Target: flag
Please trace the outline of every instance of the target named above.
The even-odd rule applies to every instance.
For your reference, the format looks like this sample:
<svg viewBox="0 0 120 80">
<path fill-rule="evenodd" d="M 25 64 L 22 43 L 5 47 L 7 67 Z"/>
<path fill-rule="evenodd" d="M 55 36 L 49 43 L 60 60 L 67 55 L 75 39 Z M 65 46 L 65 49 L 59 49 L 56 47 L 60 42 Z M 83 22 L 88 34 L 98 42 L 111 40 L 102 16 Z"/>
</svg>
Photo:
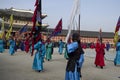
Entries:
<svg viewBox="0 0 120 80">
<path fill-rule="evenodd" d="M 74 0 L 73 7 L 71 13 L 71 14 L 68 25 L 68 33 L 66 37 L 65 41 L 67 44 L 72 33 L 72 30 L 75 26 L 76 22 L 75 22 L 77 18 L 77 15 L 81 14 L 79 13 L 80 11 L 80 0 Z"/>
<path fill-rule="evenodd" d="M 114 35 L 114 45 L 115 47 L 118 40 L 118 33 L 120 26 L 120 15 L 116 26 L 116 27 Z"/>
<path fill-rule="evenodd" d="M 33 26 L 31 32 L 30 37 L 32 37 L 32 48 L 31 57 L 33 55 L 34 49 L 34 44 L 38 42 L 38 41 L 41 37 L 41 32 L 40 34 L 41 30 L 42 23 L 41 14 L 41 0 L 36 0 L 35 5 L 36 9 L 35 7 L 34 13 L 32 18 Z"/>
<path fill-rule="evenodd" d="M 13 22 L 13 15 L 11 13 L 10 20 L 9 29 L 6 34 L 6 39 L 8 40 L 11 35 Z"/>
<path fill-rule="evenodd" d="M 4 31 L 4 16 L 2 19 L 2 26 L 1 31 Z"/>
<path fill-rule="evenodd" d="M 13 24 L 13 14 L 11 14 L 10 19 L 10 26 L 9 24 L 10 28 Z"/>
<path fill-rule="evenodd" d="M 100 29 L 98 39 L 99 39 L 102 44 L 102 31 L 100 27 Z"/>
<path fill-rule="evenodd" d="M 62 18 L 61 18 L 58 23 L 53 32 L 52 33 L 49 38 L 52 38 L 50 37 L 55 36 L 61 33 L 62 29 Z"/>
<path fill-rule="evenodd" d="M 22 32 L 27 32 L 28 27 L 27 29 L 28 24 L 28 23 L 22 27 L 19 31 L 20 34 L 24 33 Z"/>
<path fill-rule="evenodd" d="M 0 36 L 2 38 L 4 34 L 4 16 L 2 19 L 2 24 Z"/>
</svg>

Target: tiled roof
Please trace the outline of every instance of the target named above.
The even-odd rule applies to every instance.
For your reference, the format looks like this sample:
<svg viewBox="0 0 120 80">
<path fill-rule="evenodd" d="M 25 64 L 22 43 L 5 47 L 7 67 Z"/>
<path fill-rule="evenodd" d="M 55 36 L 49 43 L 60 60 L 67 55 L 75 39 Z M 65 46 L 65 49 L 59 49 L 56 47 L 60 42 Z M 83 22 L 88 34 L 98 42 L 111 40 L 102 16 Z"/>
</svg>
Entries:
<svg viewBox="0 0 120 80">
<path fill-rule="evenodd" d="M 86 36 L 93 37 L 98 37 L 99 36 L 99 32 L 95 31 L 81 31 L 80 34 L 81 36 L 85 36 L 88 37 Z M 114 33 L 112 32 L 102 32 L 102 37 L 108 38 L 112 38 L 114 35 Z"/>
<path fill-rule="evenodd" d="M 14 18 L 23 18 L 27 19 L 25 18 L 32 19 L 33 13 L 34 12 L 30 11 L 26 10 L 27 11 L 23 10 L 19 10 L 15 9 L 17 10 L 11 9 L 0 9 L 0 17 L 7 16 L 9 17 L 12 13 L 14 16 Z M 42 14 L 42 19 L 46 17 L 47 15 L 46 14 Z"/>
<path fill-rule="evenodd" d="M 95 37 L 93 38 L 98 37 L 99 33 L 100 32 L 94 31 L 82 31 L 81 29 L 80 34 L 80 36 L 83 37 Z M 113 38 L 114 37 L 114 33 L 112 32 L 102 32 L 102 37 L 105 38 Z M 64 30 L 66 29 L 62 30 L 60 34 L 58 35 L 61 35 L 66 36 L 68 32 L 68 30 Z M 47 28 L 49 29 L 45 30 L 49 32 L 50 35 L 52 33 L 53 29 Z M 73 30 L 72 32 L 74 32 Z"/>
</svg>

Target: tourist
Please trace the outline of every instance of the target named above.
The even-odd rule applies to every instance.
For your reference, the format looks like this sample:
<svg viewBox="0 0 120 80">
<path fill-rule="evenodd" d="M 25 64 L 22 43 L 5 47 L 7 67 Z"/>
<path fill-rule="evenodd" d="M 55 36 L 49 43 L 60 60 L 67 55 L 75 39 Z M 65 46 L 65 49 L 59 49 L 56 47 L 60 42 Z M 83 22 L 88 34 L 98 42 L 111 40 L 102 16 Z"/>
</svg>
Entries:
<svg viewBox="0 0 120 80">
<path fill-rule="evenodd" d="M 66 68 L 65 79 L 66 80 L 80 80 L 81 75 L 81 71 L 82 65 L 84 61 L 84 54 L 83 56 L 84 52 L 81 46 L 80 40 L 79 36 L 80 37 L 79 33 L 73 33 L 72 38 L 72 40 L 73 42 L 67 45 L 68 57 L 69 57 L 68 60 Z"/>
</svg>

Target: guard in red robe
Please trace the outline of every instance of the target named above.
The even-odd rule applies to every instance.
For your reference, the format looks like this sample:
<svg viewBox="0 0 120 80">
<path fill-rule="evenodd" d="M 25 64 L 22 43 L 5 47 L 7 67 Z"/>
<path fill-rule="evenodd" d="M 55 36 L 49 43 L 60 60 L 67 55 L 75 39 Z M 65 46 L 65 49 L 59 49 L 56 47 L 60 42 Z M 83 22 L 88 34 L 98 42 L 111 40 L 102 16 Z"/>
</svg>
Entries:
<svg viewBox="0 0 120 80">
<path fill-rule="evenodd" d="M 100 42 L 100 40 L 98 40 L 96 44 L 96 49 L 95 47 L 96 52 L 96 56 L 94 64 L 97 66 L 95 67 L 100 66 L 101 68 L 102 70 L 104 65 L 105 67 L 104 59 L 105 51 L 104 50 L 105 46 L 104 43 Z"/>
<path fill-rule="evenodd" d="M 95 47 L 94 43 L 91 43 L 90 48 L 92 49 L 96 48 Z"/>
<path fill-rule="evenodd" d="M 28 38 L 26 39 L 24 45 L 25 43 L 25 50 L 27 54 L 29 51 L 30 46 L 29 43 L 29 39 Z"/>
<path fill-rule="evenodd" d="M 87 47 L 86 43 L 82 43 L 81 45 L 83 49 L 86 49 Z"/>
</svg>

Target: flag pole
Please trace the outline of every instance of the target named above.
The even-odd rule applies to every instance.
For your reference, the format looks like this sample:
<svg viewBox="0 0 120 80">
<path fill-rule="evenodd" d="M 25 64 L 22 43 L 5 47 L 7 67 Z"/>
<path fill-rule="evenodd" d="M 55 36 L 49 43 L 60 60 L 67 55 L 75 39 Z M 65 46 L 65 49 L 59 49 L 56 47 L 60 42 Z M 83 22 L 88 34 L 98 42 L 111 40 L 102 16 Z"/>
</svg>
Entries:
<svg viewBox="0 0 120 80">
<path fill-rule="evenodd" d="M 78 33 L 80 34 L 80 11 L 79 12 L 78 28 L 79 30 L 78 30 Z M 79 3 L 79 8 L 80 8 L 80 3 Z M 80 38 L 80 42 L 81 42 L 81 38 Z M 80 2 L 80 1 L 79 1 Z"/>
<path fill-rule="evenodd" d="M 39 1 L 38 4 L 38 9 L 39 13 L 40 17 L 39 15 L 40 19 L 39 21 L 38 19 L 38 23 L 39 25 L 37 27 L 38 29 L 35 36 L 38 35 L 36 39 L 35 38 L 35 42 L 36 44 L 39 40 L 40 38 L 41 40 L 41 36 L 42 24 L 42 0 L 37 0 Z M 37 14 L 38 14 L 38 13 L 37 12 Z"/>
<path fill-rule="evenodd" d="M 38 22 L 39 25 L 37 27 L 38 29 L 35 33 L 35 35 L 40 35 L 41 30 L 42 28 L 42 0 L 38 0 L 38 5 L 37 3 L 38 7 L 37 6 L 38 9 L 36 10 L 39 10 L 39 15 L 41 16 L 39 16 L 41 19 L 41 21 Z M 37 16 L 36 15 L 36 17 L 37 17 Z"/>
<path fill-rule="evenodd" d="M 80 35 L 80 13 L 79 15 L 79 19 L 78 24 L 79 30 L 78 31 Z"/>
<path fill-rule="evenodd" d="M 39 33 L 42 27 L 42 0 L 39 0 L 39 2 L 40 14 L 41 21 L 40 22 L 40 26 L 38 26 L 39 28 L 38 27 L 39 31 Z"/>
</svg>

